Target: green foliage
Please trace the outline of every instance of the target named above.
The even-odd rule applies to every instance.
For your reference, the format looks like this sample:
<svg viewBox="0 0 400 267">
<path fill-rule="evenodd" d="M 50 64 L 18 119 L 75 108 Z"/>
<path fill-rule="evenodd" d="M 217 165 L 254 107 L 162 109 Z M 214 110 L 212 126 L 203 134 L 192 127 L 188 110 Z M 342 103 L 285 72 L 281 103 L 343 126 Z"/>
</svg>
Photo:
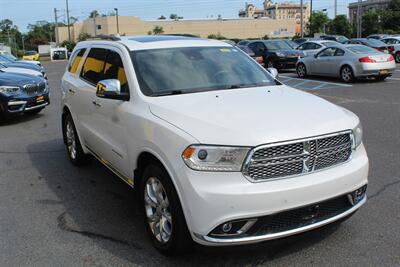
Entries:
<svg viewBox="0 0 400 267">
<path fill-rule="evenodd" d="M 371 11 L 364 13 L 362 17 L 362 34 L 363 36 L 367 36 L 371 34 L 378 33 L 382 32 L 382 28 L 380 22 L 379 24 L 380 18 L 379 14 L 378 12 L 374 12 Z"/>
<path fill-rule="evenodd" d="M 338 15 L 332 20 L 328 23 L 329 34 L 351 36 L 352 30 L 352 26 L 345 15 Z"/>
<path fill-rule="evenodd" d="M 164 33 L 163 27 L 162 26 L 158 26 L 158 25 L 154 27 L 153 30 L 153 34 L 155 34 L 155 35 Z"/>
<path fill-rule="evenodd" d="M 76 43 L 72 41 L 71 41 L 66 40 L 62 42 L 61 45 L 62 47 L 66 47 L 69 52 L 73 52 L 72 51 L 76 45 Z"/>
<path fill-rule="evenodd" d="M 328 24 L 329 20 L 329 18 L 325 12 L 321 11 L 314 11 L 311 16 L 313 16 L 312 17 L 306 26 L 307 31 L 310 32 L 311 35 L 315 33 L 322 33 L 324 30 L 324 24 Z"/>
<path fill-rule="evenodd" d="M 219 33 L 217 34 L 212 34 L 208 35 L 208 37 L 206 38 L 210 39 L 223 40 L 227 39 L 227 38 L 223 36 Z"/>
<path fill-rule="evenodd" d="M 91 35 L 85 32 L 83 32 L 79 34 L 78 38 L 78 42 L 87 40 L 87 39 L 91 37 Z"/>
<path fill-rule="evenodd" d="M 265 34 L 267 35 L 265 35 L 260 39 L 265 40 L 266 40 L 270 39 L 269 35 Z"/>
<path fill-rule="evenodd" d="M 157 19 L 160 20 L 165 20 L 167 18 L 163 15 L 162 15 Z"/>
<path fill-rule="evenodd" d="M 169 18 L 173 20 L 183 19 L 183 17 L 181 16 L 176 15 L 178 14 L 170 14 L 170 17 Z"/>
<path fill-rule="evenodd" d="M 381 20 L 380 22 L 382 26 L 382 27 L 386 32 L 390 31 L 398 33 L 400 32 L 400 0 L 392 0 L 389 4 L 389 5 L 387 9 L 382 11 L 380 16 Z"/>
</svg>

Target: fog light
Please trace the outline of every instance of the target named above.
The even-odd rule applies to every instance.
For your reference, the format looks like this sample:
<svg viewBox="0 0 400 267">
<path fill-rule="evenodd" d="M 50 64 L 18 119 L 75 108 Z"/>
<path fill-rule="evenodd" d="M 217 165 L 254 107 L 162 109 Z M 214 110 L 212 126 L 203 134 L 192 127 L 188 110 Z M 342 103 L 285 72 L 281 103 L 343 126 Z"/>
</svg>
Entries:
<svg viewBox="0 0 400 267">
<path fill-rule="evenodd" d="M 348 196 L 349 200 L 352 205 L 356 205 L 358 203 L 364 198 L 366 193 L 367 185 L 364 185 L 364 186 L 354 191 L 350 194 Z"/>
<path fill-rule="evenodd" d="M 225 223 L 224 225 L 223 223 L 222 230 L 223 232 L 228 233 L 232 228 L 232 223 Z"/>
<path fill-rule="evenodd" d="M 243 234 L 246 232 L 256 223 L 257 219 L 250 219 L 246 220 L 232 221 L 224 223 L 216 227 L 210 234 L 212 236 L 235 236 Z"/>
</svg>

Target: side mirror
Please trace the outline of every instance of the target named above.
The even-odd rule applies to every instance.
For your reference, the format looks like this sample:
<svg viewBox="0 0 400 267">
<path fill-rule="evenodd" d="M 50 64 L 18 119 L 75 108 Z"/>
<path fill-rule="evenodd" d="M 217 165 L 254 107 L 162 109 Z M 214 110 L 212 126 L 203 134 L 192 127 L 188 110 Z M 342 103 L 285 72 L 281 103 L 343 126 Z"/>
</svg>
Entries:
<svg viewBox="0 0 400 267">
<path fill-rule="evenodd" d="M 96 88 L 96 96 L 100 98 L 112 99 L 119 100 L 128 101 L 129 99 L 129 94 L 123 93 L 121 93 L 121 85 L 119 80 L 115 79 L 105 79 L 107 80 L 102 80 L 97 83 Z"/>
<path fill-rule="evenodd" d="M 278 74 L 278 70 L 275 68 L 267 68 L 267 71 L 274 77 L 272 78 L 277 78 Z"/>
</svg>

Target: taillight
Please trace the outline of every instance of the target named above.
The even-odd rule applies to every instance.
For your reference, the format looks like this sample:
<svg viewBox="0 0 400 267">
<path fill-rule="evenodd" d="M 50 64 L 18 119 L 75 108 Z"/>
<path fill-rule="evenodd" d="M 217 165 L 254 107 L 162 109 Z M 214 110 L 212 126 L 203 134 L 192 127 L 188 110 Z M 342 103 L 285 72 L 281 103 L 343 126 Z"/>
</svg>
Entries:
<svg viewBox="0 0 400 267">
<path fill-rule="evenodd" d="M 369 57 L 361 57 L 363 58 L 359 58 L 359 62 L 364 63 L 375 63 L 377 62 L 373 59 Z"/>
<path fill-rule="evenodd" d="M 394 61 L 394 58 L 391 54 L 387 61 L 389 62 Z"/>
</svg>

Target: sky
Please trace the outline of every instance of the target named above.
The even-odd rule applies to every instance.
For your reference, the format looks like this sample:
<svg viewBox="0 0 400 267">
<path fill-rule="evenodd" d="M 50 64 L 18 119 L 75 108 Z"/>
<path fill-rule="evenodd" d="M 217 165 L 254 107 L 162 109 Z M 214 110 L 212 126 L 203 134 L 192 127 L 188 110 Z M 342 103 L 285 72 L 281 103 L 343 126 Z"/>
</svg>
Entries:
<svg viewBox="0 0 400 267">
<path fill-rule="evenodd" d="M 69 4 L 70 16 L 76 17 L 81 21 L 87 17 L 91 11 L 96 9 L 101 13 L 107 14 L 117 7 L 121 16 L 137 16 L 145 20 L 154 20 L 163 15 L 167 17 L 172 13 L 182 16 L 186 19 L 216 17 L 220 14 L 224 18 L 237 18 L 239 10 L 244 8 L 245 2 L 252 3 L 256 6 L 261 8 L 264 0 L 147 0 L 143 1 L 135 0 L 68 0 Z M 66 0 L 0 0 L 0 20 L 5 19 L 11 19 L 19 28 L 22 32 L 26 32 L 28 24 L 41 20 L 54 21 L 54 8 L 58 9 L 59 17 L 59 21 L 66 20 Z M 334 12 L 334 0 L 313 0 L 313 9 L 318 10 L 327 9 L 329 17 L 332 17 Z M 347 8 L 348 4 L 357 0 L 337 0 L 338 4 L 338 14 L 347 14 Z M 273 2 L 286 2 L 289 0 L 276 0 Z M 291 0 L 294 2 L 300 2 L 300 0 Z M 308 4 L 311 0 L 304 0 Z"/>
</svg>

